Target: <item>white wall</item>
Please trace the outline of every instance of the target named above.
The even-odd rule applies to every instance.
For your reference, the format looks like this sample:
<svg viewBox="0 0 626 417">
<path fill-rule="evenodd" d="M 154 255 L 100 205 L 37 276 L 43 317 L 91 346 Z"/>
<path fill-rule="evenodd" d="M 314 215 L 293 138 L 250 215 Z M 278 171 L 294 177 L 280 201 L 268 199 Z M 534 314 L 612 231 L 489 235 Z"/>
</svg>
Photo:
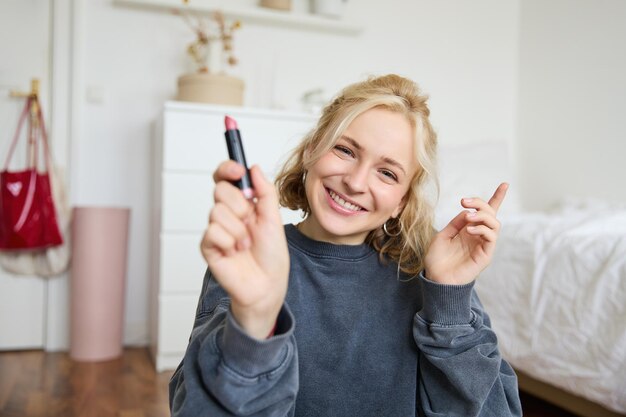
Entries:
<svg viewBox="0 0 626 417">
<path fill-rule="evenodd" d="M 511 141 L 514 135 L 514 111 L 516 97 L 519 1 L 484 0 L 477 2 L 454 1 L 438 2 L 408 0 L 370 1 L 348 1 L 347 17 L 364 27 L 363 33 L 356 36 L 293 30 L 246 23 L 235 36 L 235 52 L 241 63 L 233 72 L 243 77 L 246 83 L 245 103 L 250 106 L 298 109 L 302 92 L 321 86 L 329 97 L 346 84 L 362 79 L 365 75 L 395 72 L 414 78 L 431 97 L 432 119 L 443 143 L 467 143 L 484 140 Z M 149 278 L 150 145 L 153 140 L 151 124 L 159 115 L 162 103 L 174 96 L 176 79 L 185 69 L 185 47 L 194 37 L 180 18 L 163 12 L 114 6 L 110 0 L 82 0 L 78 16 L 83 33 L 77 73 L 80 128 L 72 146 L 72 195 L 74 204 L 128 206 L 132 208 L 129 257 L 125 342 L 129 345 L 147 343 Z"/>
<path fill-rule="evenodd" d="M 517 140 L 522 199 L 528 209 L 545 209 L 565 196 L 579 199 L 596 198 L 616 202 L 626 202 L 626 188 L 623 183 L 626 176 L 624 158 L 626 151 L 626 4 L 623 0 L 523 0 L 521 4 L 521 19 L 518 136 Z"/>
<path fill-rule="evenodd" d="M 363 34 L 351 36 L 285 29 L 246 23 L 236 35 L 235 51 L 242 64 L 233 71 L 245 79 L 247 106 L 298 108 L 301 93 L 315 87 L 323 87 L 329 96 L 345 85 L 371 73 L 397 72 L 417 80 L 431 97 L 432 118 L 442 144 L 469 143 L 486 140 L 516 143 L 523 201 L 528 208 L 545 208 L 564 195 L 601 197 L 617 201 L 626 201 L 626 190 L 619 182 L 625 173 L 620 162 L 626 150 L 624 140 L 625 80 L 626 4 L 619 0 L 523 0 L 496 0 L 431 2 L 410 0 L 348 1 L 347 17 L 364 26 Z M 74 45 L 72 138 L 70 159 L 72 200 L 77 205 L 116 205 L 132 207 L 125 340 L 130 345 L 147 343 L 149 264 L 148 256 L 151 123 L 158 117 L 162 102 L 175 96 L 175 78 L 185 70 L 185 47 L 193 37 L 180 18 L 165 13 L 114 6 L 111 0 L 73 0 L 76 24 L 72 29 Z M 66 318 L 67 301 L 59 290 L 50 302 L 53 316 Z M 61 336 L 54 347 L 64 348 Z M 301 9 L 306 0 L 294 0 Z"/>
</svg>

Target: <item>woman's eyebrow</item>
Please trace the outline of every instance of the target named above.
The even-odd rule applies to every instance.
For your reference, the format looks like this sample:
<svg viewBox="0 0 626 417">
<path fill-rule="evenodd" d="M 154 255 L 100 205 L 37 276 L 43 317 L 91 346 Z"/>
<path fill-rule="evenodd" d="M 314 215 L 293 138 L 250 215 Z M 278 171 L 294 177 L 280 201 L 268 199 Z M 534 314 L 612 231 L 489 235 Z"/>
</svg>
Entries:
<svg viewBox="0 0 626 417">
<path fill-rule="evenodd" d="M 383 157 L 380 159 L 391 165 L 396 167 L 402 171 L 405 176 L 406 172 L 402 164 L 394 159 L 389 157 Z M 357 141 L 350 137 L 342 134 L 341 138 L 348 142 L 351 145 L 358 150 L 362 150 L 361 146 Z"/>
<path fill-rule="evenodd" d="M 345 135 L 342 135 L 341 138 L 345 140 L 358 150 L 362 150 L 362 148 L 358 143 L 357 141 L 352 138 Z"/>
</svg>

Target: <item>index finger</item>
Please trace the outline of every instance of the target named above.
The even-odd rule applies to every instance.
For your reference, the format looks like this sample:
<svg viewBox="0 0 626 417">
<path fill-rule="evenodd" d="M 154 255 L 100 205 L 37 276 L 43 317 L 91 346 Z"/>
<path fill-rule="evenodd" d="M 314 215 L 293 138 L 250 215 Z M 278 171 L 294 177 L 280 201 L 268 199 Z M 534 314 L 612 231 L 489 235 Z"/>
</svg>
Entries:
<svg viewBox="0 0 626 417">
<path fill-rule="evenodd" d="M 243 176 L 245 172 L 245 168 L 240 164 L 232 160 L 226 160 L 219 165 L 214 172 L 213 175 L 214 182 L 217 183 L 220 181 L 234 181 L 238 180 Z"/>
<path fill-rule="evenodd" d="M 493 208 L 495 212 L 497 212 L 503 201 L 506 195 L 509 185 L 508 183 L 501 183 L 496 190 L 493 195 L 488 202 L 489 206 Z"/>
</svg>

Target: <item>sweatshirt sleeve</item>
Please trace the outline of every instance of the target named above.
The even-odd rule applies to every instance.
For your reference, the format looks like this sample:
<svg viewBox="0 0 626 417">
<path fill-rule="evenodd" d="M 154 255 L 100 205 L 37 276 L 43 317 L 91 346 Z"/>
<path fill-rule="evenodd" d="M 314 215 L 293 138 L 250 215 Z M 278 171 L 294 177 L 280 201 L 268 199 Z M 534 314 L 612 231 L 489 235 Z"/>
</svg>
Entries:
<svg viewBox="0 0 626 417">
<path fill-rule="evenodd" d="M 228 416 L 285 416 L 292 415 L 298 387 L 298 369 L 297 352 L 294 335 L 294 320 L 288 306 L 284 305 L 278 317 L 275 335 L 267 340 L 258 340 L 247 335 L 234 319 L 230 311 L 230 300 L 207 270 L 205 277 L 194 324 L 185 356 L 169 382 L 169 396 L 171 415 L 175 417 Z"/>
<path fill-rule="evenodd" d="M 415 316 L 413 332 L 419 351 L 419 364 L 418 387 L 420 414 L 427 417 L 442 416 L 488 416 L 501 417 L 522 415 L 516 376 L 511 366 L 501 358 L 497 345 L 497 338 L 490 326 L 490 321 L 482 306 L 474 289 L 474 282 L 464 285 L 444 285 L 429 280 L 421 273 L 419 279 L 423 297 L 422 306 Z"/>
</svg>

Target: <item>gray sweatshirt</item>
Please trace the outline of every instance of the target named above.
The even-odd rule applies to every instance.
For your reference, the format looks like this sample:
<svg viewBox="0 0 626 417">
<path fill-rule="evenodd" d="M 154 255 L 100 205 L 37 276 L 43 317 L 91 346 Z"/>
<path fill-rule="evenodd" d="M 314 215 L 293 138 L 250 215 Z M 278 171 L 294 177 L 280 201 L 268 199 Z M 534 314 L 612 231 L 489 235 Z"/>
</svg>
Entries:
<svg viewBox="0 0 626 417">
<path fill-rule="evenodd" d="M 460 286 L 436 284 L 421 275 L 412 279 L 398 272 L 396 263 L 380 261 L 378 253 L 366 244 L 351 246 L 314 241 L 303 235 L 292 225 L 285 225 L 290 257 L 289 285 L 285 303 L 279 314 L 275 336 L 266 340 L 257 340 L 246 335 L 229 312 L 229 299 L 207 270 L 186 355 L 170 381 L 170 406 L 173 417 L 230 416 L 312 416 L 321 417 L 344 416 L 463 416 L 522 416 L 516 376 L 509 364 L 502 359 L 498 350 L 496 336 L 473 288 L 473 283 Z"/>
</svg>

